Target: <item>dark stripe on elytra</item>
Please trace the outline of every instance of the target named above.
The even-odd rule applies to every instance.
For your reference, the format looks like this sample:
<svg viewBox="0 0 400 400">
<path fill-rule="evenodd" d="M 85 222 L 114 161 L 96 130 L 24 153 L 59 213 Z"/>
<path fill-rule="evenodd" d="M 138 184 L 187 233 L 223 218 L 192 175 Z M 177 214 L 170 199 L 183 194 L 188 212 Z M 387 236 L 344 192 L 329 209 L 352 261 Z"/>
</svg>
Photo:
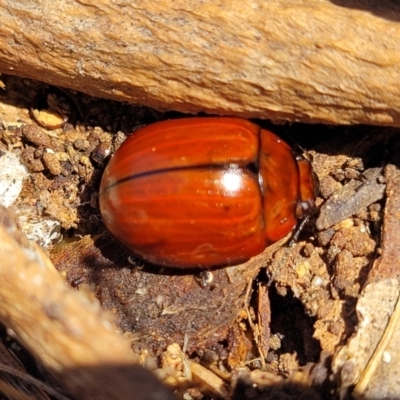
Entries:
<svg viewBox="0 0 400 400">
<path fill-rule="evenodd" d="M 182 171 L 194 169 L 221 170 L 219 169 L 228 170 L 232 169 L 234 170 L 241 170 L 249 172 L 254 175 L 258 175 L 258 167 L 253 163 L 252 163 L 244 167 L 240 167 L 236 164 L 232 164 L 229 165 L 225 164 L 217 165 L 203 166 L 205 165 L 194 166 L 180 167 L 168 168 L 150 171 L 137 174 L 130 175 L 117 181 L 108 187 L 101 193 L 98 195 L 100 196 L 106 191 L 120 184 L 128 181 L 137 179 L 149 176 L 175 171 Z M 232 165 L 237 166 L 233 169 Z"/>
</svg>

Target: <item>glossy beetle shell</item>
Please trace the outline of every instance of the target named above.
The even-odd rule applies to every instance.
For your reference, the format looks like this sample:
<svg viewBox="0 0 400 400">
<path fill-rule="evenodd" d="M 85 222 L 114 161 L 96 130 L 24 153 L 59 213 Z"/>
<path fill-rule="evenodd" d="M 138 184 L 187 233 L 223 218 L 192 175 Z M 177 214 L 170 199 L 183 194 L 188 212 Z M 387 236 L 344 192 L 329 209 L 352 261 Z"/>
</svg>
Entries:
<svg viewBox="0 0 400 400">
<path fill-rule="evenodd" d="M 262 252 L 265 247 L 290 233 L 296 225 L 299 215 L 299 204 L 313 205 L 315 192 L 313 175 L 309 163 L 304 160 L 297 160 L 289 146 L 274 134 L 246 120 L 234 118 L 191 118 L 155 123 L 137 131 L 124 142 L 112 157 L 104 172 L 100 189 L 100 208 L 103 220 L 110 232 L 135 255 L 155 264 L 174 267 L 205 268 L 214 266 L 239 264 Z"/>
</svg>

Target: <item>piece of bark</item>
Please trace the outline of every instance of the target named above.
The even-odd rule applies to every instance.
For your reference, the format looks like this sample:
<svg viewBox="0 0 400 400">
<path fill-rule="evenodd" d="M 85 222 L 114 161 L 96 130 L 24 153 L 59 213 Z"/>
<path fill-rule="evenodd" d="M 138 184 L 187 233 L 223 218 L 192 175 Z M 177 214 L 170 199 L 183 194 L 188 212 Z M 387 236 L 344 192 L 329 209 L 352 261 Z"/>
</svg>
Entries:
<svg viewBox="0 0 400 400">
<path fill-rule="evenodd" d="M 271 331 L 271 310 L 270 301 L 268 293 L 268 287 L 264 285 L 258 284 L 258 320 L 259 336 L 257 341 L 257 345 L 261 356 L 262 354 L 266 360 L 270 345 Z"/>
<path fill-rule="evenodd" d="M 0 271 L 0 320 L 17 338 L 46 368 L 70 394 L 79 399 L 131 399 L 134 392 L 136 399 L 174 399 L 172 395 L 151 373 L 140 367 L 127 341 L 117 333 L 114 325 L 108 316 L 101 311 L 99 304 L 83 292 L 75 291 L 68 286 L 43 253 L 31 247 L 16 227 L 3 208 L 0 208 L 0 252 L 1 256 Z"/>
<path fill-rule="evenodd" d="M 352 392 L 352 398 L 358 399 L 397 398 L 400 388 L 398 373 L 400 366 L 400 358 L 398 350 L 400 343 L 400 328 L 399 324 L 400 314 L 400 281 L 399 276 L 400 254 L 398 247 L 400 195 L 399 187 L 400 179 L 400 172 L 397 166 L 389 164 L 385 169 L 385 178 L 387 182 L 386 193 L 386 201 L 382 239 L 382 249 L 369 274 L 367 282 L 357 302 L 356 310 L 358 319 L 358 325 L 357 329 L 346 345 L 335 354 L 333 360 L 333 372 L 342 379 L 340 390 L 342 397 L 349 388 L 354 388 Z"/>
<path fill-rule="evenodd" d="M 400 250 L 398 245 L 400 233 L 400 216 L 399 212 L 400 204 L 400 172 L 397 166 L 390 164 L 385 167 L 385 180 L 387 181 L 386 196 L 387 197 L 385 209 L 384 223 L 382 235 L 382 255 L 376 261 L 373 268 L 368 275 L 368 283 L 370 283 L 388 278 L 395 278 L 400 281 Z"/>
<path fill-rule="evenodd" d="M 85 0 L 77 1 L 0 0 L 0 72 L 33 78 L 53 84 L 86 92 L 92 95 L 141 104 L 164 110 L 174 110 L 192 113 L 201 112 L 294 121 L 345 124 L 363 123 L 400 126 L 400 68 L 400 27 L 400 5 L 395 2 L 307 0 L 242 1 L 236 0 L 225 2 L 210 0 L 199 2 L 184 0 L 169 2 Z"/>
</svg>

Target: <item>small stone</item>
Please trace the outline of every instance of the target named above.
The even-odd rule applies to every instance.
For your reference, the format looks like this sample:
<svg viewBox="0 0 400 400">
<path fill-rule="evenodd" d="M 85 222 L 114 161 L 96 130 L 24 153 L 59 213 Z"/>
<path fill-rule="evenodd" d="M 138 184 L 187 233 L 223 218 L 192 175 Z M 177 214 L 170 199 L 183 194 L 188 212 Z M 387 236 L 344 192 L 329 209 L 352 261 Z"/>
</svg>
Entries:
<svg viewBox="0 0 400 400">
<path fill-rule="evenodd" d="M 22 128 L 22 133 L 24 138 L 30 142 L 37 146 L 46 147 L 50 147 L 50 139 L 48 135 L 43 132 L 42 131 L 38 126 L 34 125 L 27 125 Z"/>
<path fill-rule="evenodd" d="M 59 175 L 62 171 L 62 167 L 59 161 L 55 155 L 56 154 L 54 154 L 50 152 L 46 152 L 43 156 L 43 161 L 45 165 L 48 169 L 52 175 Z"/>
</svg>

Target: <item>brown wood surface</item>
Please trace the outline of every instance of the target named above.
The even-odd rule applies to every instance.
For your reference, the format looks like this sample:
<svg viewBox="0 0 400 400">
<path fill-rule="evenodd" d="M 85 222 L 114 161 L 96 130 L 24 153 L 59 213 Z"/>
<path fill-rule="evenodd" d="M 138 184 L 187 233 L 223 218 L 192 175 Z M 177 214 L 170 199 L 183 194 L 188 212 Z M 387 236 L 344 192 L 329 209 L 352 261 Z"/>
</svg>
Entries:
<svg viewBox="0 0 400 400">
<path fill-rule="evenodd" d="M 0 0 L 0 72 L 33 78 L 59 86 L 75 89 L 97 96 L 132 102 L 160 109 L 196 113 L 201 111 L 218 114 L 339 124 L 364 123 L 400 126 L 400 24 L 400 5 L 394 2 L 323 0 L 221 1 L 209 0 L 198 2 L 184 0 L 153 2 L 143 0 L 129 1 L 86 0 L 76 1 Z"/>
<path fill-rule="evenodd" d="M 75 399 L 131 399 L 134 392 L 134 399 L 150 399 L 154 398 L 173 399 L 172 394 L 148 371 L 139 366 L 138 357 L 134 355 L 127 341 L 118 333 L 110 317 L 101 311 L 99 303 L 81 291 L 75 291 L 68 286 L 42 251 L 31 247 L 6 213 L 5 209 L 0 207 L 0 252 L 1 256 L 0 271 L 0 320 L 9 330 L 36 358 Z"/>
</svg>

